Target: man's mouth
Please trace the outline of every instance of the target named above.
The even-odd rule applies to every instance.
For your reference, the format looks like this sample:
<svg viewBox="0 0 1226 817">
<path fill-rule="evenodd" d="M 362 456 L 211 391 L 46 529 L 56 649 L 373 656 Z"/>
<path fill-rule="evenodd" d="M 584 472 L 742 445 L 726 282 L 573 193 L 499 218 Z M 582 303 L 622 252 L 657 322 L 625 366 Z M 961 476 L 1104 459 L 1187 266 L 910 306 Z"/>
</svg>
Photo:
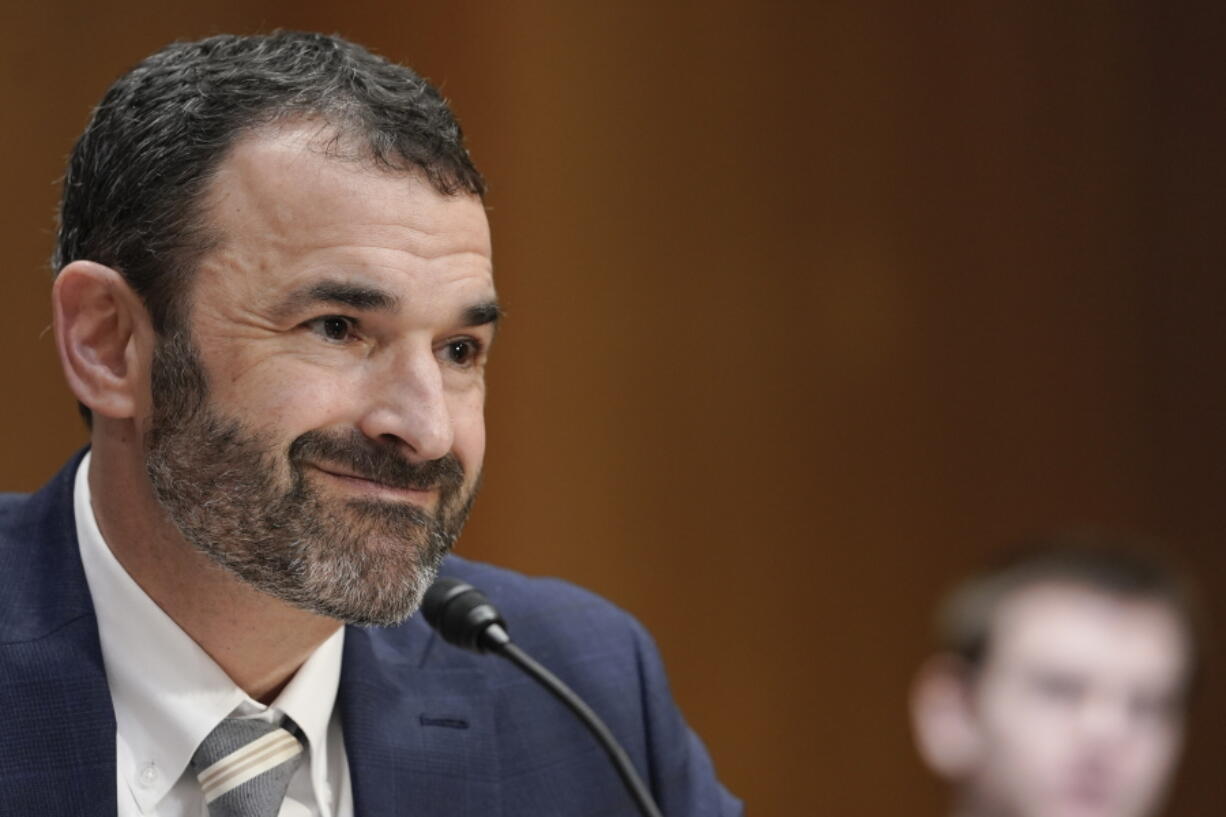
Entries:
<svg viewBox="0 0 1226 817">
<path fill-rule="evenodd" d="M 438 492 L 437 487 L 421 487 L 383 482 L 376 478 L 337 465 L 308 463 L 309 466 L 351 490 L 366 494 L 395 499 L 401 501 L 408 501 L 418 505 L 431 505 Z"/>
<path fill-rule="evenodd" d="M 1088 779 L 1080 779 L 1072 782 L 1065 790 L 1065 795 L 1068 802 L 1088 814 L 1107 813 L 1113 810 L 1111 806 L 1115 802 L 1116 794 L 1115 788 L 1106 780 L 1099 775 Z"/>
</svg>

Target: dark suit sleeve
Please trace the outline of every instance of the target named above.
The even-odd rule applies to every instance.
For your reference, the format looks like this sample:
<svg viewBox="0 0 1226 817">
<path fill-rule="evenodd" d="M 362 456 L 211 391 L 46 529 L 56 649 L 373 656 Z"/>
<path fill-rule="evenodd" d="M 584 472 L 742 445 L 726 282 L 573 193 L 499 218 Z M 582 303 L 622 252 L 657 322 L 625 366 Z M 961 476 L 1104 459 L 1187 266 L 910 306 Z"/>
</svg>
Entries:
<svg viewBox="0 0 1226 817">
<path fill-rule="evenodd" d="M 635 620 L 633 626 L 642 696 L 642 708 L 645 718 L 647 761 L 652 792 L 665 817 L 683 817 L 689 815 L 707 817 L 736 817 L 743 814 L 742 804 L 719 783 L 710 758 L 700 739 L 687 725 L 673 699 L 660 656 L 652 638 Z"/>
</svg>

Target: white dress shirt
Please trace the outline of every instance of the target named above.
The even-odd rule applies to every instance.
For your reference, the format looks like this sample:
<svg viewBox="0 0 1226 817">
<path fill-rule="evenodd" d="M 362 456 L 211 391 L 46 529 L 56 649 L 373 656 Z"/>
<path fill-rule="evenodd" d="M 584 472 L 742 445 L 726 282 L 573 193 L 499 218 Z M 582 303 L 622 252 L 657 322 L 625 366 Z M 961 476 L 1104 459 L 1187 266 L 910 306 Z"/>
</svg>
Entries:
<svg viewBox="0 0 1226 817">
<path fill-rule="evenodd" d="M 199 743 L 226 717 L 251 717 L 278 723 L 286 715 L 298 725 L 308 740 L 307 755 L 293 777 L 279 817 L 352 817 L 354 811 L 339 716 L 333 709 L 339 681 L 344 633 L 343 627 L 316 649 L 269 707 L 252 699 L 146 594 L 117 561 L 102 536 L 93 513 L 87 476 L 91 457 L 87 453 L 76 474 L 74 497 L 75 520 L 83 566 L 97 616 L 103 658 L 117 723 L 118 817 L 204 817 L 207 813 L 200 786 L 187 766 Z"/>
</svg>

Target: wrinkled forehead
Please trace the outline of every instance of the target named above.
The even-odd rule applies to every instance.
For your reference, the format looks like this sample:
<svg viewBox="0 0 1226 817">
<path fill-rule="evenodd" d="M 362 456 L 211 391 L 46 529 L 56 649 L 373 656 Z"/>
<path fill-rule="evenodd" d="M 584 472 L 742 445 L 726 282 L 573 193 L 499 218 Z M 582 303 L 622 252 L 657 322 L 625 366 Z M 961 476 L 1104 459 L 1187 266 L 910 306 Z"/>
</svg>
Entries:
<svg viewBox="0 0 1226 817">
<path fill-rule="evenodd" d="M 1188 636 L 1177 614 L 1169 605 L 1155 599 L 1120 596 L 1070 583 L 1048 582 L 1020 588 L 1003 599 L 992 620 L 987 661 L 993 672 L 1057 672 L 1093 681 L 1158 687 L 1173 691 L 1186 683 L 1190 660 Z"/>
</svg>

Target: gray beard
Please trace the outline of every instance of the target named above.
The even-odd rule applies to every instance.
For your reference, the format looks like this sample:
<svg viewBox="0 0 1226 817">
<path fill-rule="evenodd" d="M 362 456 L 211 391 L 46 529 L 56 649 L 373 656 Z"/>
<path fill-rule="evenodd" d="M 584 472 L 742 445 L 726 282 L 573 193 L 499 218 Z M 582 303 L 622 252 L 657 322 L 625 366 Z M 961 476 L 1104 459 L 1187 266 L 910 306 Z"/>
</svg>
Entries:
<svg viewBox="0 0 1226 817">
<path fill-rule="evenodd" d="M 156 498 L 187 542 L 255 588 L 302 609 L 352 624 L 390 626 L 406 620 L 416 609 L 462 529 L 477 488 L 464 489 L 462 468 L 452 455 L 425 464 L 409 464 L 391 445 L 366 438 L 356 431 L 344 436 L 312 430 L 294 440 L 287 451 L 279 451 L 274 441 L 215 411 L 208 401 L 207 379 L 191 340 L 180 331 L 162 340 L 155 351 L 152 372 L 154 412 L 146 442 L 146 468 Z M 344 464 L 360 474 L 397 487 L 435 488 L 439 494 L 434 514 L 411 504 L 373 500 L 338 500 L 319 495 L 307 475 L 308 463 L 321 461 Z"/>
</svg>

